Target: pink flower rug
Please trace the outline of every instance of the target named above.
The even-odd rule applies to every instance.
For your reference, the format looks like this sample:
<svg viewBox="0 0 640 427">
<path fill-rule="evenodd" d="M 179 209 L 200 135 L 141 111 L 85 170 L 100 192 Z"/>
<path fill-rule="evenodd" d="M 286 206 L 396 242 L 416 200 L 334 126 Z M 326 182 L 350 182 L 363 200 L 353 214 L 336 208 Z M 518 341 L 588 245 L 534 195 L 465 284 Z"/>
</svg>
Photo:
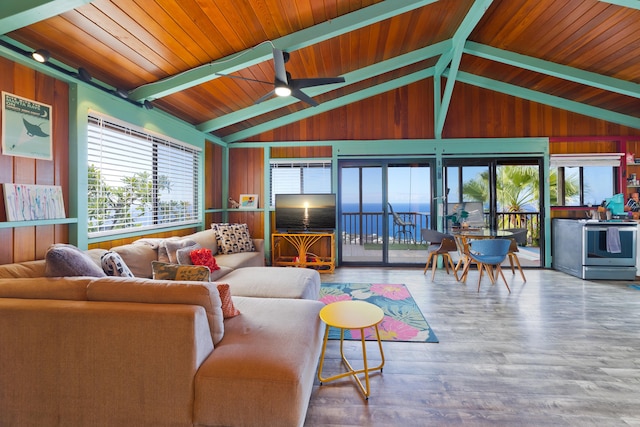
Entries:
<svg viewBox="0 0 640 427">
<path fill-rule="evenodd" d="M 320 291 L 320 301 L 326 304 L 346 300 L 359 300 L 371 303 L 381 308 L 386 316 L 378 326 L 381 339 L 385 341 L 438 343 L 438 339 L 430 327 L 409 291 L 404 284 L 374 284 L 352 283 L 322 283 Z M 360 330 L 355 330 L 345 330 L 344 338 L 351 340 L 361 340 Z M 366 340 L 376 340 L 375 328 L 366 328 L 364 331 Z M 330 328 L 329 339 L 340 339 L 340 330 L 336 328 Z"/>
</svg>

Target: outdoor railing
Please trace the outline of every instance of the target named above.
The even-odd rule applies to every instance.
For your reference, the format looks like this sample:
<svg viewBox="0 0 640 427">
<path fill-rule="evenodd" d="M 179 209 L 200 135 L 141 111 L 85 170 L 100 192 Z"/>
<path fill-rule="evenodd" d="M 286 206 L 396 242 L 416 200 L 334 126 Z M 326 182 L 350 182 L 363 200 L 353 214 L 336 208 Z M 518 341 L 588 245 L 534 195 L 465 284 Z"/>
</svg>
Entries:
<svg viewBox="0 0 640 427">
<path fill-rule="evenodd" d="M 342 244 L 355 244 L 362 245 L 366 243 L 374 243 L 381 244 L 384 221 L 384 212 L 348 212 L 341 215 Z M 413 243 L 418 244 L 422 242 L 421 233 L 421 228 L 431 228 L 431 214 L 426 212 L 397 212 L 398 216 L 404 221 L 414 225 L 404 226 L 406 232 L 403 232 L 403 226 L 396 224 L 390 214 L 387 219 L 387 228 L 391 243 Z M 526 245 L 539 246 L 540 214 L 537 212 L 503 212 L 497 214 L 497 222 L 499 230 L 512 229 L 526 229 Z M 485 223 L 489 223 L 489 215 L 484 214 Z"/>
</svg>

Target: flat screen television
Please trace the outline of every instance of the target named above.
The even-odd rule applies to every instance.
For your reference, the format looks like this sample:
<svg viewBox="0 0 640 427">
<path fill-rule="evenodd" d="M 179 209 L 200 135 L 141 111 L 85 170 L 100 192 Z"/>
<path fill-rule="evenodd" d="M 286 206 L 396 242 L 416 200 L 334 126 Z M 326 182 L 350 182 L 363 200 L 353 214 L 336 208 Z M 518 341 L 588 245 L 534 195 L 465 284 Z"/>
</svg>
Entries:
<svg viewBox="0 0 640 427">
<path fill-rule="evenodd" d="M 332 230 L 336 228 L 336 194 L 276 194 L 275 199 L 275 228 L 280 231 L 313 231 Z"/>
</svg>

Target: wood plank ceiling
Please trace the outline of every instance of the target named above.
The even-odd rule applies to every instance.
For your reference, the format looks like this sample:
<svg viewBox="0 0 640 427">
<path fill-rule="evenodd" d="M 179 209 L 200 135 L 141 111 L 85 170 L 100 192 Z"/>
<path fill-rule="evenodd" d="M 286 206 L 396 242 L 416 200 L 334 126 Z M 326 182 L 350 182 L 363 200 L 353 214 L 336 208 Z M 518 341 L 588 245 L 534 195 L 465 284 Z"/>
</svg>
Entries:
<svg viewBox="0 0 640 427">
<path fill-rule="evenodd" d="M 0 6 L 1 45 L 29 51 L 44 47 L 60 65 L 73 71 L 82 66 L 100 83 L 128 91 L 130 99 L 141 102 L 145 100 L 223 141 L 234 142 L 279 126 L 427 78 L 440 82 L 443 94 L 441 110 L 436 109 L 436 138 L 446 118 L 447 105 L 457 80 L 640 129 L 640 2 L 636 0 L 322 0 L 34 0 L 23 5 L 7 4 Z M 268 82 L 275 80 L 271 45 L 291 53 L 286 68 L 293 78 L 344 76 L 347 83 L 305 89 L 321 106 L 313 108 L 293 98 L 275 98 L 257 105 L 253 103 L 272 89 L 273 85 L 220 76 L 224 74 Z"/>
</svg>

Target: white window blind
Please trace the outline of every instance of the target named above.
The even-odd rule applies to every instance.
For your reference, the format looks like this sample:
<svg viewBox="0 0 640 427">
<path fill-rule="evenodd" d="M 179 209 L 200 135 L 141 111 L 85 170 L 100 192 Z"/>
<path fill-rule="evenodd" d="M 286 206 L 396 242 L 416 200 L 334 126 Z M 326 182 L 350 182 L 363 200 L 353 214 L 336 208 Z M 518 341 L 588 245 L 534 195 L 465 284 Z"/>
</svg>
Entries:
<svg viewBox="0 0 640 427">
<path fill-rule="evenodd" d="M 171 225 L 191 224 L 200 222 L 200 201 L 198 197 L 199 149 L 156 135 L 122 122 L 93 113 L 89 115 L 88 134 L 88 205 L 89 237 L 113 234 L 134 229 L 159 228 Z"/>
<path fill-rule="evenodd" d="M 271 161 L 271 206 L 275 205 L 275 194 L 331 194 L 331 161 L 325 160 L 304 162 L 278 161 Z"/>
<path fill-rule="evenodd" d="M 620 161 L 624 154 L 625 153 L 588 153 L 584 154 L 552 154 L 550 157 L 550 167 L 571 167 L 594 166 L 608 166 L 615 167 L 620 166 Z"/>
</svg>

